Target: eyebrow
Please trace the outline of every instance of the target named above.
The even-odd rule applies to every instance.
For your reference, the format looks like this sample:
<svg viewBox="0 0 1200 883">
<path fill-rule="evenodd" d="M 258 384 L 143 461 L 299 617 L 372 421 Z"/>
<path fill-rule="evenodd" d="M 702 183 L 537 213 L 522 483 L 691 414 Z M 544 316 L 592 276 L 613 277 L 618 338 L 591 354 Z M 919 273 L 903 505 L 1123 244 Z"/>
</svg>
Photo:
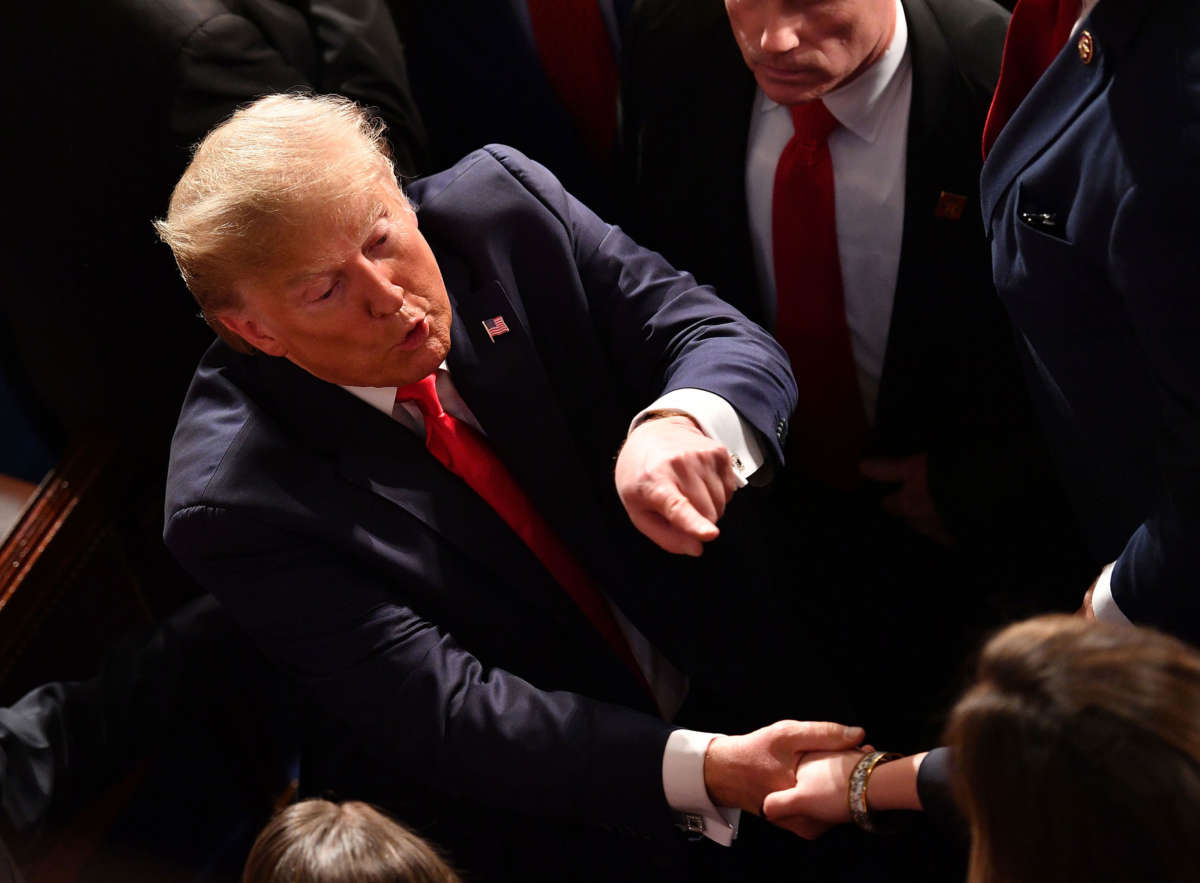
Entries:
<svg viewBox="0 0 1200 883">
<path fill-rule="evenodd" d="M 341 263 L 340 258 L 329 257 L 330 264 L 322 266 L 314 266 L 310 269 L 305 269 L 289 277 L 284 283 L 287 288 L 291 288 L 312 279 L 336 272 Z M 356 238 L 360 243 L 365 241 L 371 234 L 371 229 L 382 217 L 386 217 L 389 213 L 389 207 L 381 200 L 376 200 L 372 206 L 359 230 Z M 326 258 L 320 258 L 323 262 Z"/>
</svg>

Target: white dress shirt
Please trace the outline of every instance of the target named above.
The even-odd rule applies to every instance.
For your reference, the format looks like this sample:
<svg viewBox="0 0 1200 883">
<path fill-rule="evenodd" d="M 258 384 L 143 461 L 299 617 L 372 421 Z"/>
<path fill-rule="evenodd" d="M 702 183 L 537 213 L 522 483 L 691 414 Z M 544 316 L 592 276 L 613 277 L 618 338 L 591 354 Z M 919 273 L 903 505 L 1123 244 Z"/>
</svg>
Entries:
<svg viewBox="0 0 1200 883">
<path fill-rule="evenodd" d="M 859 385 L 869 422 L 873 420 L 887 344 L 901 251 L 905 201 L 907 134 L 912 85 L 911 61 L 907 48 L 907 28 L 900 2 L 896 0 L 896 23 L 892 40 L 882 56 L 852 81 L 826 94 L 822 100 L 840 125 L 828 138 L 833 167 L 838 248 L 846 314 Z M 770 324 L 774 322 L 776 299 L 772 229 L 773 182 L 779 158 L 794 131 L 789 109 L 770 100 L 759 90 L 752 110 L 745 173 L 745 188 L 756 273 L 767 303 Z"/>
<path fill-rule="evenodd" d="M 678 729 L 670 733 L 664 752 L 662 769 L 664 796 L 671 809 L 688 815 L 706 837 L 728 847 L 736 836 L 741 810 L 715 806 L 708 795 L 703 774 L 704 758 L 709 743 L 717 734 Z M 746 423 L 729 403 L 713 393 L 697 389 L 679 389 L 661 397 L 631 420 L 630 431 L 651 411 L 666 408 L 686 411 L 708 436 L 722 442 L 730 450 L 740 487 L 764 462 L 757 430 Z M 652 692 L 664 720 L 671 721 L 683 703 L 689 686 L 686 678 L 636 627 L 609 598 L 611 609 Z M 411 431 L 424 437 L 424 422 L 418 406 L 411 402 L 395 403 L 396 387 L 348 387 L 343 388 L 368 404 L 388 414 Z M 481 426 L 457 391 L 444 361 L 437 371 L 436 384 L 439 401 L 446 412 L 483 433 Z"/>
</svg>

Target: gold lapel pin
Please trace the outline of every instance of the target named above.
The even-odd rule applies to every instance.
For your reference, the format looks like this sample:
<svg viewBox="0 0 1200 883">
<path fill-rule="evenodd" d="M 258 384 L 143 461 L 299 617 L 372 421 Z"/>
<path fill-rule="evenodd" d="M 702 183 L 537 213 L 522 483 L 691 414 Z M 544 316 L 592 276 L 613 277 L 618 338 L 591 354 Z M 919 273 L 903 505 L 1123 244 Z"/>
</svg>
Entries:
<svg viewBox="0 0 1200 883">
<path fill-rule="evenodd" d="M 1077 49 L 1080 59 L 1084 64 L 1088 64 L 1093 60 L 1095 51 L 1094 39 L 1088 30 L 1083 30 L 1080 34 L 1077 44 Z"/>
</svg>

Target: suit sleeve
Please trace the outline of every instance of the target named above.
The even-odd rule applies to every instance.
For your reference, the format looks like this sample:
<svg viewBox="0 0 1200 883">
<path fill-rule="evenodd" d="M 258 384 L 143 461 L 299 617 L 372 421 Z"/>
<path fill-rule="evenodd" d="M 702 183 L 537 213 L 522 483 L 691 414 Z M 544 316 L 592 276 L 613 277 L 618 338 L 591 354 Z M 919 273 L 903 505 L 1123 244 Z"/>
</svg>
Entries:
<svg viewBox="0 0 1200 883">
<path fill-rule="evenodd" d="M 468 795 L 474 800 L 537 816 L 551 814 L 603 824 L 627 823 L 649 829 L 670 824 L 662 789 L 662 755 L 671 727 L 648 715 L 569 692 L 546 692 L 508 671 L 485 665 L 420 612 L 397 601 L 397 583 L 318 540 L 283 530 L 240 509 L 195 505 L 175 513 L 167 522 L 167 545 L 202 584 L 211 587 L 271 659 L 311 687 L 319 704 L 336 719 L 348 722 L 355 735 L 355 744 L 384 781 L 416 780 L 449 795 Z M 430 566 L 417 549 L 409 557 L 413 579 L 422 579 L 420 568 Z"/>
<path fill-rule="evenodd" d="M 555 214 L 566 227 L 593 324 L 611 359 L 641 407 L 672 390 L 687 388 L 707 390 L 723 398 L 761 434 L 776 462 L 782 462 L 788 421 L 796 400 L 796 386 L 786 354 L 770 335 L 685 272 L 672 268 L 661 255 L 640 246 L 618 228 L 604 222 L 566 191 L 546 169 L 508 149 L 490 148 L 497 159 Z"/>
<path fill-rule="evenodd" d="M 932 750 L 927 754 L 918 770 L 917 783 L 918 795 L 923 809 L 938 829 L 955 840 L 965 843 L 969 841 L 969 835 L 963 814 L 954 796 L 953 787 L 954 763 L 955 758 L 953 750 L 947 747 L 940 747 Z"/>
</svg>

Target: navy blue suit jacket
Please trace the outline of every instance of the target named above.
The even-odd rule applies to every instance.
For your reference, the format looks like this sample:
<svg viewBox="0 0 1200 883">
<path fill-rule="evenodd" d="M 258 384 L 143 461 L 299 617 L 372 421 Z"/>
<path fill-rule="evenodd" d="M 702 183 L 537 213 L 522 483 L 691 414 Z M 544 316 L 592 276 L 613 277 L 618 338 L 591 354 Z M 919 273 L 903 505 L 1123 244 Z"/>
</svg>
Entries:
<svg viewBox="0 0 1200 883">
<path fill-rule="evenodd" d="M 666 828 L 669 818 L 660 783 L 662 754 L 670 727 L 653 714 L 647 696 L 527 549 L 488 506 L 428 454 L 421 439 L 376 410 L 281 359 L 240 355 L 217 343 L 198 368 L 177 427 L 168 482 L 165 539 L 176 556 L 256 637 L 269 656 L 312 685 L 325 706 L 352 729 L 379 773 L 522 812 Z M 686 671 L 694 660 L 688 621 L 691 597 L 714 577 L 712 564 L 663 554 L 631 527 L 613 488 L 612 463 L 632 415 L 668 389 L 697 386 L 725 397 L 763 435 L 772 458 L 779 458 L 795 390 L 785 356 L 769 336 L 716 296 L 600 220 L 566 192 L 547 171 L 510 149 L 492 146 L 411 187 L 422 230 L 437 256 L 455 311 L 448 368 L 500 457 L 577 557 L 647 636 Z M 491 341 L 481 323 L 503 315 L 511 331 Z"/>
<path fill-rule="evenodd" d="M 1126 0 L 1102 0 L 1082 25 L 1094 40 L 1094 56 L 1086 64 L 1073 37 L 999 134 L 982 173 L 983 215 L 992 239 L 996 285 L 1025 341 L 1038 404 L 1056 440 L 1096 554 L 1118 561 L 1112 577 L 1113 598 L 1128 617 L 1200 642 L 1200 302 L 1195 295 L 1200 266 L 1200 9 L 1186 0 L 1149 4 Z"/>
</svg>

